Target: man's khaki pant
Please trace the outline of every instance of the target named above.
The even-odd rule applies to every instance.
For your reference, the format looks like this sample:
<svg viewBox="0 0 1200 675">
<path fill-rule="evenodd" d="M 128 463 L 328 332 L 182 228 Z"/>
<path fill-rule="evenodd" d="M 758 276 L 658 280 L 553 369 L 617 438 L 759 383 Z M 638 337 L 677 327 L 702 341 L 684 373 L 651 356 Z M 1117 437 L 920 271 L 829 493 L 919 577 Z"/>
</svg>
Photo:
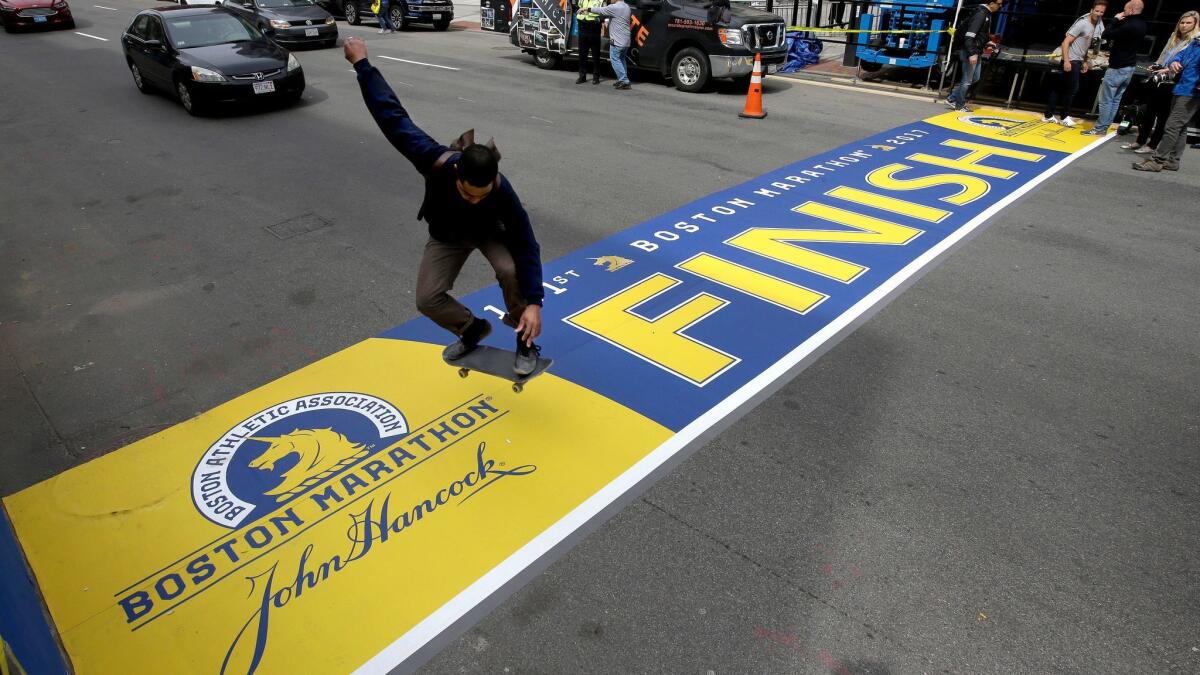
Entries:
<svg viewBox="0 0 1200 675">
<path fill-rule="evenodd" d="M 418 310 L 440 326 L 460 336 L 472 322 L 473 314 L 468 308 L 448 294 L 467 259 L 473 251 L 479 250 L 495 270 L 508 314 L 502 321 L 511 327 L 515 327 L 527 304 L 520 291 L 512 255 L 504 243 L 492 239 L 477 242 L 445 243 L 431 238 L 426 244 L 418 272 L 416 303 Z"/>
</svg>

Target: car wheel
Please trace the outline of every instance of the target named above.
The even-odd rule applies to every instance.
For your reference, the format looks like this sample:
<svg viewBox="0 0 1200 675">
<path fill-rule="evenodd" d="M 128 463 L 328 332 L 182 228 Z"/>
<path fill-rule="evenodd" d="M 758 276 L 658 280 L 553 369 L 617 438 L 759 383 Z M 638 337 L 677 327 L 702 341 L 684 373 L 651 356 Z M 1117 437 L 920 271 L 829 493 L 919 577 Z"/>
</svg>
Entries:
<svg viewBox="0 0 1200 675">
<path fill-rule="evenodd" d="M 671 71 L 675 86 L 678 90 L 686 92 L 700 92 L 708 82 L 710 74 L 710 65 L 707 55 L 702 51 L 692 46 L 679 51 L 675 56 L 672 62 Z"/>
<path fill-rule="evenodd" d="M 559 54 L 551 52 L 544 48 L 540 48 L 534 54 L 534 63 L 539 68 L 549 70 L 554 70 L 560 67 L 563 57 Z"/>
<path fill-rule="evenodd" d="M 389 8 L 389 18 L 392 26 L 397 30 L 404 30 L 407 26 L 404 16 L 404 9 L 402 5 L 396 4 L 391 4 Z"/>
<path fill-rule="evenodd" d="M 348 23 L 356 26 L 360 24 L 361 19 L 355 2 L 352 0 L 343 4 L 343 13 Z"/>
<path fill-rule="evenodd" d="M 129 67 L 136 86 L 139 91 L 144 94 L 151 94 L 149 85 L 145 81 L 137 65 L 133 63 L 129 63 Z"/>
<path fill-rule="evenodd" d="M 860 60 L 859 64 L 862 70 L 866 72 L 873 73 L 879 71 L 882 67 L 881 63 L 865 61 Z"/>
<path fill-rule="evenodd" d="M 438 31 L 446 31 L 450 25 L 450 20 L 446 19 L 442 19 L 434 22 L 433 27 Z"/>
<path fill-rule="evenodd" d="M 182 106 L 190 115 L 199 116 L 202 112 L 201 108 L 197 102 L 193 99 L 191 91 L 185 82 L 179 81 L 176 85 L 176 93 Z"/>
</svg>

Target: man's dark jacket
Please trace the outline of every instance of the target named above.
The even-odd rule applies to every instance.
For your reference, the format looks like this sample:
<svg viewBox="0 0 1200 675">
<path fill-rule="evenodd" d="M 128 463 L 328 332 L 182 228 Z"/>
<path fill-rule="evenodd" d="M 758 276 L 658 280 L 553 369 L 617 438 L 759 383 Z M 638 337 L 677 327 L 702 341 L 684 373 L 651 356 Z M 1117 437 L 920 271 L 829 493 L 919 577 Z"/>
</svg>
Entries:
<svg viewBox="0 0 1200 675">
<path fill-rule="evenodd" d="M 505 242 L 515 263 L 521 294 L 529 304 L 542 304 L 544 296 L 539 245 L 533 233 L 528 216 L 509 181 L 500 174 L 492 191 L 479 204 L 471 204 L 462 198 L 456 186 L 457 176 L 456 165 L 462 153 L 450 153 L 450 148 L 435 141 L 415 124 L 379 71 L 364 58 L 354 64 L 364 101 L 381 130 L 396 149 L 407 158 L 425 178 L 425 195 L 419 216 L 427 221 L 430 236 L 441 242 L 469 244 L 483 240 L 496 239 Z"/>
</svg>

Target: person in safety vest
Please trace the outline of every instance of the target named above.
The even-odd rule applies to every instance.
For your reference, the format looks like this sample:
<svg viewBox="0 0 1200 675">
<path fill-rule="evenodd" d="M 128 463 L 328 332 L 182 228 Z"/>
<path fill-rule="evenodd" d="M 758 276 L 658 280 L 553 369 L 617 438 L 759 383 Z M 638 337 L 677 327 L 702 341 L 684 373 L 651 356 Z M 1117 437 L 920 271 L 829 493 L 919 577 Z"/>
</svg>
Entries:
<svg viewBox="0 0 1200 675">
<path fill-rule="evenodd" d="M 593 84 L 598 85 L 600 80 L 601 16 L 589 10 L 601 5 L 603 0 L 578 0 L 576 18 L 578 30 L 579 50 L 579 74 L 575 84 L 581 84 L 586 81 L 588 57 L 589 51 L 592 55 L 593 67 Z"/>
<path fill-rule="evenodd" d="M 479 250 L 495 270 L 507 311 L 502 322 L 516 330 L 517 350 L 513 372 L 525 376 L 535 370 L 540 349 L 534 342 L 541 332 L 541 307 L 544 296 L 540 250 L 527 214 L 509 181 L 498 170 L 500 155 L 493 142 L 477 144 L 471 129 L 450 146 L 441 145 L 416 126 L 378 69 L 368 62 L 366 45 L 359 37 L 350 37 L 344 41 L 344 55 L 356 71 L 365 104 L 386 138 L 425 178 L 425 194 L 418 218 L 427 221 L 430 238 L 425 246 L 417 277 L 416 304 L 419 311 L 460 338 L 442 352 L 446 360 L 456 360 L 473 350 L 491 331 L 491 324 L 447 294 L 472 251 Z"/>
</svg>

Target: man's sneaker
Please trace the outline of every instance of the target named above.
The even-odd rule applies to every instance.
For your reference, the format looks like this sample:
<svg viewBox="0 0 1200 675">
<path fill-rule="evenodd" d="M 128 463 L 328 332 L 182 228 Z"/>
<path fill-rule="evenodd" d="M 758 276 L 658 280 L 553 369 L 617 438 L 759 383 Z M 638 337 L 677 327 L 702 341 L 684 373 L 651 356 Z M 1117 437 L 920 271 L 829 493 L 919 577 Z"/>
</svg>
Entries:
<svg viewBox="0 0 1200 675">
<path fill-rule="evenodd" d="M 1082 132 L 1082 136 L 1103 136 L 1107 135 L 1107 131 L 1096 127 L 1095 128 Z"/>
<path fill-rule="evenodd" d="M 1060 124 L 1064 126 L 1069 128 L 1073 128 L 1077 126 L 1077 122 L 1070 117 L 1071 116 L 1067 116 L 1061 119 Z"/>
<path fill-rule="evenodd" d="M 1146 145 L 1135 149 L 1132 151 L 1136 154 L 1153 154 L 1157 149 Z"/>
<path fill-rule="evenodd" d="M 631 90 L 631 84 L 626 82 L 622 82 L 624 83 L 619 83 L 614 87 L 618 90 Z"/>
<path fill-rule="evenodd" d="M 1135 170 L 1153 172 L 1160 172 L 1164 169 L 1164 165 L 1159 163 L 1152 158 L 1150 158 L 1138 163 L 1134 163 L 1131 167 Z M 1178 165 L 1176 163 L 1176 170 Z"/>
<path fill-rule="evenodd" d="M 1178 161 L 1171 162 L 1167 162 L 1162 164 L 1163 170 L 1170 171 L 1178 171 L 1180 166 Z"/>
<path fill-rule="evenodd" d="M 461 358 L 475 349 L 481 341 L 491 333 L 491 324 L 486 319 L 475 318 L 457 341 L 446 347 L 443 351 L 444 359 L 452 361 Z"/>
<path fill-rule="evenodd" d="M 536 369 L 540 352 L 540 347 L 535 344 L 528 347 L 518 333 L 517 340 L 517 348 L 516 357 L 514 363 L 514 373 L 521 376 L 528 375 Z"/>
<path fill-rule="evenodd" d="M 948 109 L 953 111 L 957 111 L 960 106 L 952 101 L 948 99 L 943 102 Z"/>
<path fill-rule="evenodd" d="M 1052 116 L 1047 116 L 1043 115 L 1041 122 L 1046 123 L 1061 124 L 1061 121 L 1056 115 Z"/>
</svg>

